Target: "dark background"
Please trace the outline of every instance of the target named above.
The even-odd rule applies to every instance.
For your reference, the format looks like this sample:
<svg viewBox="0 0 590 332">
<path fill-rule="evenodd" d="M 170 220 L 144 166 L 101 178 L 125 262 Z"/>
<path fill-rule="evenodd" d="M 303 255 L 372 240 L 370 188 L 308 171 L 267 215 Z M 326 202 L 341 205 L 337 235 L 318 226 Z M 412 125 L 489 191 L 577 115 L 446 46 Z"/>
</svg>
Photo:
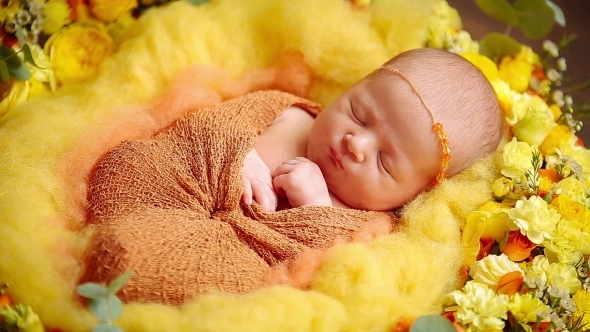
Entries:
<svg viewBox="0 0 590 332">
<path fill-rule="evenodd" d="M 556 24 L 549 35 L 539 40 L 530 40 L 523 36 L 517 28 L 512 29 L 510 36 L 521 42 L 530 46 L 537 54 L 542 52 L 541 44 L 544 39 L 548 39 L 557 43 L 565 34 L 575 34 L 578 38 L 572 42 L 566 51 L 561 52 L 560 56 L 565 56 L 567 63 L 567 69 L 564 75 L 579 84 L 590 78 L 590 0 L 552 0 L 563 10 L 566 21 L 565 28 Z M 446 0 L 450 5 L 459 11 L 465 30 L 469 32 L 474 40 L 480 39 L 489 32 L 497 32 L 504 33 L 506 26 L 489 17 L 478 8 L 474 0 Z M 578 135 L 581 136 L 587 147 L 590 147 L 590 116 L 583 119 L 584 125 Z M 585 102 L 590 104 L 590 87 L 584 91 L 573 95 L 575 103 Z"/>
</svg>

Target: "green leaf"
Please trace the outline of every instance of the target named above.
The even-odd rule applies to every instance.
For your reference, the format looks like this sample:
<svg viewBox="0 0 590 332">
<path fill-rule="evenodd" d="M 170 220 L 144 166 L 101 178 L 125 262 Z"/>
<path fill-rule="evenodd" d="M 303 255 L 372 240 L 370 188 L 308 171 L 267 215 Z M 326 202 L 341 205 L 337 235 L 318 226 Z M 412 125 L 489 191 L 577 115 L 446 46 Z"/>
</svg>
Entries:
<svg viewBox="0 0 590 332">
<path fill-rule="evenodd" d="M 416 320 L 414 322 L 410 328 L 410 332 L 429 332 L 433 331 L 442 332 L 456 332 L 456 330 L 453 326 L 451 322 L 447 319 L 439 315 L 429 315 L 420 317 Z"/>
<path fill-rule="evenodd" d="M 28 80 L 31 76 L 29 71 L 27 67 L 24 63 L 19 60 L 20 64 L 19 66 L 15 67 L 8 67 L 8 69 L 12 77 L 23 81 Z"/>
<path fill-rule="evenodd" d="M 125 284 L 131 277 L 133 273 L 133 271 L 126 271 L 126 272 L 111 281 L 107 287 L 107 292 L 109 295 L 113 295 L 117 293 Z"/>
<path fill-rule="evenodd" d="M 93 327 L 92 332 L 124 332 L 122 329 L 114 325 L 102 324 L 98 324 Z"/>
<path fill-rule="evenodd" d="M 113 320 L 119 317 L 122 313 L 123 308 L 123 304 L 119 298 L 115 295 L 109 295 L 108 300 L 108 306 L 109 304 L 108 312 L 108 316 L 109 320 Z"/>
<path fill-rule="evenodd" d="M 21 62 L 20 58 L 17 55 L 13 49 L 5 45 L 1 44 L 0 45 L 0 60 L 4 62 L 6 65 L 8 69 L 13 68 L 20 66 Z"/>
<path fill-rule="evenodd" d="M 22 31 L 22 28 L 18 25 L 16 25 L 16 32 L 15 34 L 20 44 L 21 45 L 25 45 L 26 43 L 24 35 Z"/>
<path fill-rule="evenodd" d="M 10 75 L 7 67 L 4 61 L 0 61 L 0 78 L 4 84 L 5 83 L 8 82 L 10 78 Z"/>
<path fill-rule="evenodd" d="M 501 22 L 510 26 L 514 26 L 518 24 L 518 20 L 516 11 L 508 1 L 504 0 L 476 0 L 477 6 L 485 13 L 495 19 Z"/>
<path fill-rule="evenodd" d="M 521 44 L 512 38 L 502 34 L 494 32 L 487 35 L 483 37 L 480 41 L 480 48 L 479 52 L 483 55 L 488 57 L 494 61 L 498 61 L 500 59 L 505 56 L 512 56 L 517 54 L 521 49 Z"/>
<path fill-rule="evenodd" d="M 42 69 L 42 68 L 38 66 L 35 62 L 29 45 L 28 44 L 24 44 L 22 47 L 22 50 L 24 54 L 24 61 L 38 68 Z"/>
<path fill-rule="evenodd" d="M 82 296 L 89 299 L 93 299 L 106 298 L 107 294 L 107 289 L 103 286 L 99 284 L 93 283 L 85 283 L 77 287 L 77 293 Z"/>
<path fill-rule="evenodd" d="M 106 298 L 92 298 L 88 299 L 88 306 L 91 312 L 95 314 L 102 322 L 106 323 L 109 321 L 108 318 L 108 313 L 107 302 Z"/>
<path fill-rule="evenodd" d="M 558 24 L 563 27 L 566 25 L 566 22 L 564 14 L 560 7 L 553 2 L 549 0 L 546 0 L 547 5 L 554 11 L 555 21 Z"/>
<path fill-rule="evenodd" d="M 555 21 L 555 15 L 553 9 L 547 4 L 546 0 L 517 0 L 514 4 L 514 8 L 517 12 L 518 18 L 518 27 L 527 38 L 536 39 L 542 38 L 548 34 L 553 28 Z"/>
<path fill-rule="evenodd" d="M 191 4 L 196 6 L 199 5 L 204 4 L 210 1 L 208 0 L 185 0 L 187 1 Z"/>
</svg>

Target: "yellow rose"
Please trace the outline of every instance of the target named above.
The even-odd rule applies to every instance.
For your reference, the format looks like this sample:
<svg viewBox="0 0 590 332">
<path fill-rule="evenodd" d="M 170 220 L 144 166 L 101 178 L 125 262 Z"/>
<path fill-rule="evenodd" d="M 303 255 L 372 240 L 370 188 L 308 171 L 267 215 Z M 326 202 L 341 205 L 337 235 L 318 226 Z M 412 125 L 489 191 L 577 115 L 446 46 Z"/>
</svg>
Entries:
<svg viewBox="0 0 590 332">
<path fill-rule="evenodd" d="M 523 92 L 528 88 L 533 69 L 533 65 L 524 59 L 517 57 L 504 56 L 502 59 L 498 67 L 499 71 L 499 77 L 508 83 L 514 91 Z"/>
<path fill-rule="evenodd" d="M 559 211 L 563 218 L 569 220 L 578 221 L 586 212 L 586 206 L 580 202 L 572 200 L 567 194 L 563 194 L 556 197 L 551 203 L 551 205 L 557 207 Z"/>
<path fill-rule="evenodd" d="M 546 103 L 536 95 L 527 101 L 527 110 L 524 118 L 513 126 L 514 135 L 518 140 L 527 142 L 531 145 L 535 145 L 540 146 L 544 140 L 554 127 L 557 125 L 553 119 L 552 115 Z"/>
<path fill-rule="evenodd" d="M 496 65 L 492 60 L 485 56 L 477 53 L 464 53 L 460 55 L 467 60 L 479 69 L 480 69 L 486 78 L 491 82 L 497 79 L 499 74 L 498 69 Z"/>
<path fill-rule="evenodd" d="M 514 187 L 512 180 L 511 180 L 507 178 L 503 177 L 498 179 L 492 184 L 492 189 L 494 197 L 498 200 L 502 200 L 504 198 L 513 191 Z"/>
<path fill-rule="evenodd" d="M 89 0 L 89 4 L 91 12 L 95 17 L 104 22 L 110 22 L 116 20 L 124 14 L 132 9 L 136 8 L 138 5 L 138 0 Z"/>
<path fill-rule="evenodd" d="M 554 104 L 550 104 L 552 105 L 549 105 L 549 109 L 550 109 L 553 116 L 554 121 L 558 121 L 556 120 L 559 119 L 563 113 L 562 112 L 558 105 Z"/>
<path fill-rule="evenodd" d="M 80 82 L 91 76 L 102 62 L 113 50 L 113 41 L 103 26 L 91 25 L 79 25 L 72 25 L 51 36 L 45 46 L 46 52 L 50 55 L 50 59 L 53 65 L 55 75 L 58 81 L 63 84 L 67 84 Z"/>
<path fill-rule="evenodd" d="M 508 230 L 508 225 L 511 221 L 505 211 L 508 208 L 503 208 L 500 204 L 493 202 L 488 202 L 477 210 L 470 213 L 467 217 L 465 225 L 463 229 L 461 242 L 464 249 L 464 266 L 471 266 L 475 261 L 480 249 L 480 238 L 493 238 L 498 242 L 504 237 Z"/>
<path fill-rule="evenodd" d="M 545 155 L 556 154 L 568 156 L 573 153 L 574 146 L 577 141 L 577 138 L 575 134 L 568 126 L 564 125 L 558 125 L 553 128 L 549 133 L 545 139 L 540 146 L 541 152 Z"/>
<path fill-rule="evenodd" d="M 532 156 L 536 148 L 531 146 L 526 142 L 520 142 L 514 137 L 512 141 L 507 143 L 501 151 L 496 154 L 495 159 L 496 164 L 503 175 L 509 178 L 522 178 L 526 171 L 533 171 Z"/>
<path fill-rule="evenodd" d="M 491 84 L 494 90 L 497 97 L 500 108 L 501 109 L 505 119 L 505 122 L 510 126 L 512 126 L 522 119 L 526 113 L 526 108 L 513 109 L 514 101 L 520 99 L 520 94 L 512 90 L 508 84 L 504 81 L 498 78 L 492 81 L 491 80 Z"/>
<path fill-rule="evenodd" d="M 0 118 L 6 114 L 15 107 L 21 104 L 28 99 L 29 91 L 29 85 L 24 81 L 17 80 L 13 80 L 11 84 L 6 86 L 6 90 L 2 93 L 0 101 Z"/>
</svg>

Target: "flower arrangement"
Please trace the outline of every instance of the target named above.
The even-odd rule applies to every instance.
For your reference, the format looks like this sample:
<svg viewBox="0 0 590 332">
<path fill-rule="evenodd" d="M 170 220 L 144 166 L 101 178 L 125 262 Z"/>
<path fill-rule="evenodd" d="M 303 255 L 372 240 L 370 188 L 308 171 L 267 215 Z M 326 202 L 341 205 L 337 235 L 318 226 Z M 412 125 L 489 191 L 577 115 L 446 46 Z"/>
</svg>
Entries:
<svg viewBox="0 0 590 332">
<path fill-rule="evenodd" d="M 410 328 L 416 331 L 543 331 L 590 331 L 590 152 L 576 134 L 583 124 L 574 116 L 586 111 L 588 106 L 576 104 L 571 95 L 564 92 L 566 60 L 559 54 L 573 38 L 568 37 L 558 43 L 546 41 L 540 54 L 504 34 L 492 33 L 476 42 L 462 27 L 460 15 L 444 0 L 436 3 L 433 21 L 426 46 L 441 48 L 460 54 L 483 71 L 496 92 L 507 129 L 506 138 L 495 157 L 499 173 L 491 188 L 495 199 L 469 214 L 462 227 L 462 242 L 465 252 L 464 287 L 447 295 L 442 306 L 445 318 L 419 319 Z M 79 83 L 92 76 L 101 62 L 113 52 L 121 35 L 146 8 L 164 3 L 168 0 L 0 0 L 0 119 L 18 104 L 66 85 Z M 504 0 L 476 0 L 482 10 L 510 27 L 521 29 L 528 38 L 542 38 L 556 24 L 565 24 L 563 12 L 548 0 L 520 0 L 512 4 Z M 26 305 L 14 304 L 0 291 L 0 331 L 43 331 L 38 318 Z M 94 290 L 85 297 L 99 299 L 112 294 L 94 284 Z M 350 1 L 359 9 L 371 5 L 369 0 Z M 114 330 L 107 316 L 100 318 Z"/>
<path fill-rule="evenodd" d="M 575 104 L 571 95 L 564 93 L 566 62 L 559 54 L 573 38 L 567 36 L 558 44 L 548 40 L 544 41 L 541 54 L 503 34 L 492 33 L 477 41 L 472 40 L 468 32 L 462 30 L 459 17 L 455 10 L 441 0 L 436 23 L 431 30 L 430 46 L 444 48 L 463 56 L 479 68 L 489 80 L 497 95 L 507 129 L 505 140 L 495 155 L 499 176 L 492 186 L 494 199 L 470 214 L 462 227 L 462 242 L 465 252 L 464 286 L 444 298 L 444 316 L 450 320 L 458 331 L 590 331 L 590 325 L 590 152 L 576 134 L 583 124 L 574 118 L 574 109 L 583 113 L 588 106 Z M 554 22 L 566 24 L 561 10 L 550 1 L 518 1 L 514 2 L 478 0 L 477 4 L 485 12 L 512 27 L 519 27 L 526 37 L 541 38 L 550 31 Z"/>
</svg>

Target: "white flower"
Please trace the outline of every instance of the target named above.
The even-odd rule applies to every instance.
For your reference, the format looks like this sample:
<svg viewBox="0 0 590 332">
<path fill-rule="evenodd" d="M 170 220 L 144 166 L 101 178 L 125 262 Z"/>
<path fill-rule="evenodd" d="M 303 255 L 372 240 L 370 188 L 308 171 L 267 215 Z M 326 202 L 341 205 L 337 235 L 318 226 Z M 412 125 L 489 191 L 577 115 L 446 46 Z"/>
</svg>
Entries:
<svg viewBox="0 0 590 332">
<path fill-rule="evenodd" d="M 546 51 L 553 57 L 558 57 L 559 55 L 559 53 L 557 45 L 553 42 L 549 40 L 544 40 L 542 44 L 542 48 Z"/>
<path fill-rule="evenodd" d="M 519 265 L 508 258 L 504 253 L 500 255 L 489 255 L 478 261 L 471 267 L 470 274 L 475 281 L 480 282 L 494 289 L 495 289 L 500 278 L 506 274 L 515 271 L 523 272 Z"/>
<path fill-rule="evenodd" d="M 516 227 L 511 227 L 514 229 L 520 229 L 521 233 L 529 238 L 530 241 L 536 244 L 540 244 L 546 239 L 552 239 L 555 237 L 554 233 L 561 216 L 554 208 L 549 208 L 547 202 L 538 196 L 531 196 L 530 198 L 518 200 L 515 205 L 515 207 L 507 212 Z"/>
<path fill-rule="evenodd" d="M 486 285 L 475 281 L 468 281 L 465 285 L 462 290 L 456 290 L 447 296 L 448 301 L 456 303 L 458 307 L 455 316 L 458 322 L 467 327 L 471 331 L 483 331 L 502 330 L 505 325 L 504 321 L 507 317 L 508 296 L 504 295 L 498 295 L 490 288 Z"/>
</svg>

